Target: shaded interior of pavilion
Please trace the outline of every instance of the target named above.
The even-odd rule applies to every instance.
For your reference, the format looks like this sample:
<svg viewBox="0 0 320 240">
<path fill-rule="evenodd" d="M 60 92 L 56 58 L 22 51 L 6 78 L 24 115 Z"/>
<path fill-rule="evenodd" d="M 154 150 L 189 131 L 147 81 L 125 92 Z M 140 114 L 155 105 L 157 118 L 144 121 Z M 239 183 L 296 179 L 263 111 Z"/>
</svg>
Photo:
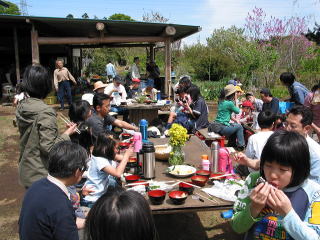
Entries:
<svg viewBox="0 0 320 240">
<path fill-rule="evenodd" d="M 53 71 L 55 67 L 55 60 L 59 58 L 65 59 L 68 67 L 76 77 L 80 76 L 82 67 L 82 48 L 98 48 L 102 47 L 113 48 L 123 48 L 144 47 L 148 48 L 150 56 L 150 60 L 154 60 L 155 54 L 155 47 L 160 44 L 165 50 L 165 71 L 163 75 L 165 76 L 165 93 L 170 95 L 171 67 L 171 60 L 172 44 L 201 30 L 199 26 L 158 23 L 153 23 L 130 21 L 118 21 L 91 19 L 76 19 L 26 16 L 0 15 L 0 29 L 1 33 L 0 38 L 0 73 L 9 71 L 15 76 L 17 81 L 19 81 L 23 70 L 27 65 L 39 63 L 47 67 Z"/>
</svg>

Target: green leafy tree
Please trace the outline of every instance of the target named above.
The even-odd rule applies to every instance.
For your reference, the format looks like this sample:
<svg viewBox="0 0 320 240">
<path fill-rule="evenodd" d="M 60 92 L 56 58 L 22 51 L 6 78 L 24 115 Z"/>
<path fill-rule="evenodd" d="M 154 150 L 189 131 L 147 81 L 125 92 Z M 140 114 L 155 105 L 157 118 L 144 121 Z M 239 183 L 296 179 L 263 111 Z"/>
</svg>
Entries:
<svg viewBox="0 0 320 240">
<path fill-rule="evenodd" d="M 116 20 L 131 21 L 136 21 L 129 16 L 121 13 L 116 13 L 108 17 L 108 20 Z"/>
<path fill-rule="evenodd" d="M 18 6 L 15 4 L 8 1 L 2 1 L 8 4 L 9 6 L 8 8 L 4 7 L 5 6 L 0 5 L 0 14 L 18 15 L 21 15 L 21 13 Z"/>
<path fill-rule="evenodd" d="M 74 17 L 72 14 L 68 14 L 66 17 L 66 18 L 73 19 Z"/>
<path fill-rule="evenodd" d="M 82 16 L 82 18 L 87 19 L 89 19 L 89 17 L 87 13 L 84 13 Z"/>
</svg>

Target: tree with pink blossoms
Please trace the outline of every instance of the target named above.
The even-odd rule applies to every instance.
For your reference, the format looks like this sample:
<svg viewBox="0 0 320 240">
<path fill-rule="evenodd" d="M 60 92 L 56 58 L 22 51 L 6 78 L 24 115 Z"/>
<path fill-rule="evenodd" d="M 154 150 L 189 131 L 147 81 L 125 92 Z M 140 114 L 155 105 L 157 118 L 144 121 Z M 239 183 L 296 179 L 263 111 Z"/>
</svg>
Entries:
<svg viewBox="0 0 320 240">
<path fill-rule="evenodd" d="M 261 55 L 261 62 L 264 62 L 264 66 L 262 66 L 257 74 L 261 80 L 264 80 L 264 84 L 269 86 L 273 85 L 278 76 L 279 72 L 284 71 L 290 71 L 295 73 L 298 69 L 300 60 L 308 56 L 308 48 L 313 44 L 304 35 L 307 30 L 307 17 L 302 17 L 278 18 L 271 16 L 269 18 L 262 8 L 255 7 L 248 15 L 246 19 L 245 32 L 251 41 L 257 42 L 257 47 Z"/>
</svg>

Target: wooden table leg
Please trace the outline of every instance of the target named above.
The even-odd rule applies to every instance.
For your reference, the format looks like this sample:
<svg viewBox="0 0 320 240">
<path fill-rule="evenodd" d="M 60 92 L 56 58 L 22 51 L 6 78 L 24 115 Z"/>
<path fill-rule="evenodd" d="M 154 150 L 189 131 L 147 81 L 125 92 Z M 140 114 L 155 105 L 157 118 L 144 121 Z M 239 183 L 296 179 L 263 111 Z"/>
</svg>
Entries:
<svg viewBox="0 0 320 240">
<path fill-rule="evenodd" d="M 150 125 L 151 122 L 158 117 L 158 109 L 130 109 L 129 111 L 129 115 L 130 121 L 137 125 L 138 126 L 141 119 L 146 119 Z"/>
</svg>

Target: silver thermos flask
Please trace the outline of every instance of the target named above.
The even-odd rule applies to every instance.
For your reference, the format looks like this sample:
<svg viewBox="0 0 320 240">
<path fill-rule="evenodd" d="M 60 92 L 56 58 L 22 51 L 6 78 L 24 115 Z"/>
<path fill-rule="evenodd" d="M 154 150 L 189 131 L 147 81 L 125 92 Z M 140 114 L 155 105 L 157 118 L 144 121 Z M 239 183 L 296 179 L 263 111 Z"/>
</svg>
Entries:
<svg viewBox="0 0 320 240">
<path fill-rule="evenodd" d="M 214 141 L 213 141 L 210 148 L 211 152 L 210 159 L 211 172 L 214 173 L 218 172 L 219 156 L 219 149 L 220 147 L 218 142 Z"/>
<path fill-rule="evenodd" d="M 143 157 L 143 162 L 142 166 L 143 170 L 143 175 L 145 179 L 150 179 L 155 178 L 155 151 L 154 144 L 151 142 L 145 142 L 142 147 Z"/>
</svg>

